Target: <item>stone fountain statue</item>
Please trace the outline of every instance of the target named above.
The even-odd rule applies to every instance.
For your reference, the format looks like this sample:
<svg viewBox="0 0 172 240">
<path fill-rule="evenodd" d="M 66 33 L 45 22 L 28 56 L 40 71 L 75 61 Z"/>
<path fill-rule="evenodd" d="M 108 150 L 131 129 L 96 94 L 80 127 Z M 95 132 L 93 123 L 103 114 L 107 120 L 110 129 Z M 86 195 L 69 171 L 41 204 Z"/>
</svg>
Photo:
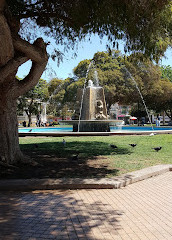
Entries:
<svg viewBox="0 0 172 240">
<path fill-rule="evenodd" d="M 94 86 L 93 82 L 94 81 L 90 80 L 88 81 L 88 85 L 84 90 L 82 89 L 78 89 L 77 96 L 76 108 L 75 113 L 73 119 L 78 120 L 80 120 L 79 123 L 74 124 L 74 131 L 78 131 L 78 127 L 79 127 L 79 131 L 84 132 L 82 131 L 89 132 L 87 131 L 94 132 L 101 132 L 110 131 L 109 124 L 103 120 L 107 120 L 107 112 L 105 98 L 104 94 L 104 90 L 102 87 L 98 86 Z M 83 97 L 83 102 L 82 100 Z M 80 105 L 77 104 L 79 103 Z"/>
<path fill-rule="evenodd" d="M 96 112 L 95 116 L 96 120 L 103 120 L 107 119 L 107 115 L 106 117 L 103 113 L 103 108 L 104 108 L 102 100 L 97 100 L 96 103 Z"/>
<path fill-rule="evenodd" d="M 107 119 L 107 112 L 105 99 L 104 90 L 102 87 L 98 86 L 94 86 L 93 81 L 89 79 L 88 84 L 83 93 L 83 90 L 78 90 L 78 92 L 77 96 L 78 102 L 81 102 L 82 98 L 82 93 L 83 95 L 83 102 L 81 108 L 81 114 L 80 119 L 83 120 L 103 120 Z"/>
<path fill-rule="evenodd" d="M 77 100 L 75 106 L 75 112 L 73 116 L 71 121 L 61 121 L 71 125 L 72 123 L 73 127 L 73 131 L 75 132 L 79 131 L 80 132 L 110 132 L 110 125 L 115 125 L 116 122 L 120 123 L 120 120 L 112 120 L 108 119 L 106 104 L 105 98 L 104 91 L 103 87 L 99 86 L 98 82 L 96 82 L 96 87 L 91 79 L 90 81 L 89 79 L 87 87 L 84 89 L 78 89 L 77 96 Z"/>
</svg>

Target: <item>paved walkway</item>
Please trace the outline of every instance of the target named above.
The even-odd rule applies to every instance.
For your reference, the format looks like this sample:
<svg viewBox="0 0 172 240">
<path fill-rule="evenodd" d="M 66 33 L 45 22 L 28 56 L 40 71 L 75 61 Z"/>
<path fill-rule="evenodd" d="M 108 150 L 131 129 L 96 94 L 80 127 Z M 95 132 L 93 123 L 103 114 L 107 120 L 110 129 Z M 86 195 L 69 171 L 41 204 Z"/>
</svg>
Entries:
<svg viewBox="0 0 172 240">
<path fill-rule="evenodd" d="M 53 191 L 40 191 L 21 193 L 0 192 L 0 239 L 5 240 L 9 240 L 13 239 L 20 240 L 50 239 L 71 240 L 102 240 L 100 239 L 108 240 L 112 239 L 119 240 L 143 240 L 147 239 L 154 240 L 172 240 L 172 172 L 168 172 L 161 175 L 138 182 L 120 189 L 89 190 Z"/>
</svg>

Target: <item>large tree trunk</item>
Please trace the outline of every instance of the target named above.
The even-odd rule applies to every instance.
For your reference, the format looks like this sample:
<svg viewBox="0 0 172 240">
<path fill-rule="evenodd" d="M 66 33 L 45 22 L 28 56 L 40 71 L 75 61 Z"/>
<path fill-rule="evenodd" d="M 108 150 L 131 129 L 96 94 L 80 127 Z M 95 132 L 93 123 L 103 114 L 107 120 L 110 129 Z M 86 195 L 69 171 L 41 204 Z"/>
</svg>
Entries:
<svg viewBox="0 0 172 240">
<path fill-rule="evenodd" d="M 16 162 L 21 160 L 23 157 L 19 147 L 18 132 L 18 124 L 16 112 L 16 102 L 14 101 L 8 96 L 4 97 L 3 95 L 3 97 L 0 101 L 0 153 L 1 161 L 6 162 L 4 163 L 12 164 Z"/>
<path fill-rule="evenodd" d="M 0 1 L 0 161 L 10 164 L 16 163 L 18 161 L 23 160 L 23 156 L 21 152 L 19 147 L 18 130 L 18 126 L 16 106 L 16 102 L 17 98 L 31 89 L 36 85 L 40 78 L 46 66 L 48 58 L 47 59 L 46 45 L 43 40 L 39 38 L 32 44 L 20 38 L 16 29 L 19 30 L 17 25 L 15 29 L 15 21 L 13 22 L 11 17 L 8 21 L 4 16 L 3 11 L 5 0 Z M 29 73 L 22 81 L 18 81 L 15 77 L 19 66 L 29 60 L 29 58 L 32 62 L 32 66 Z"/>
<path fill-rule="evenodd" d="M 15 77 L 15 73 L 9 75 L 8 78 L 5 78 L 4 81 L 0 79 L 0 135 L 0 161 L 2 161 L 6 163 L 14 163 L 19 158 L 22 156 L 21 152 L 19 148 L 18 135 L 18 131 L 16 111 L 16 105 L 11 96 L 10 91 L 11 85 L 10 87 L 11 79 L 9 78 L 13 78 Z M 4 33 L 0 35 L 0 67 L 2 67 L 10 61 L 14 56 L 14 50 L 11 35 L 10 29 L 5 18 L 1 13 L 0 16 L 0 30 Z"/>
</svg>

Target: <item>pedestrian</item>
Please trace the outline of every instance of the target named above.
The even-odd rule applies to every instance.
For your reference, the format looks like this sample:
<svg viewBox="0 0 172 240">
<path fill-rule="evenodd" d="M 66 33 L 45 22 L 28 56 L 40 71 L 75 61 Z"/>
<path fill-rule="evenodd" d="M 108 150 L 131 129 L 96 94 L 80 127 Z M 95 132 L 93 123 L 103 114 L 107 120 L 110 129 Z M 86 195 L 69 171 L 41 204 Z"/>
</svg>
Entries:
<svg viewBox="0 0 172 240">
<path fill-rule="evenodd" d="M 158 113 L 156 121 L 156 126 L 159 127 L 160 125 L 160 115 Z"/>
</svg>

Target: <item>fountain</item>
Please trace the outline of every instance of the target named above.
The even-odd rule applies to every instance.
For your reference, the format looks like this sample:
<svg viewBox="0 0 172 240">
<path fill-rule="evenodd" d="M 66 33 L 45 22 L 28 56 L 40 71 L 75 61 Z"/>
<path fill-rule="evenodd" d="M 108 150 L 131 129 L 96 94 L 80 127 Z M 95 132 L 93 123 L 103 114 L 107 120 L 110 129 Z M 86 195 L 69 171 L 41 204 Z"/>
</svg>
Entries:
<svg viewBox="0 0 172 240">
<path fill-rule="evenodd" d="M 86 80 L 83 89 L 78 89 L 77 94 L 77 99 L 76 103 L 74 117 L 73 115 L 72 120 L 67 120 L 60 121 L 60 123 L 65 124 L 69 124 L 73 125 L 73 131 L 76 132 L 110 132 L 110 126 L 115 126 L 120 124 L 124 121 L 120 120 L 117 120 L 109 119 L 107 112 L 105 97 L 103 87 L 99 86 L 99 85 L 97 73 L 95 70 L 95 82 L 94 84 L 92 80 L 88 80 L 88 85 L 86 88 Z"/>
<path fill-rule="evenodd" d="M 172 133 L 172 127 L 153 128 L 148 110 L 140 90 L 134 78 L 125 66 L 121 63 L 120 63 L 127 74 L 133 81 L 141 97 L 143 104 L 145 107 L 149 120 L 151 124 L 151 127 L 137 127 L 123 126 L 123 120 L 117 120 L 109 119 L 107 112 L 105 97 L 103 87 L 99 86 L 98 76 L 96 69 L 94 72 L 94 81 L 90 80 L 87 81 L 89 71 L 93 63 L 92 60 L 87 70 L 86 76 L 83 89 L 78 89 L 77 94 L 77 100 L 75 106 L 75 112 L 71 120 L 67 120 L 60 121 L 60 124 L 66 124 L 73 125 L 73 132 L 76 133 L 71 133 L 72 129 L 71 127 L 53 128 L 55 127 L 41 128 L 23 128 L 19 129 L 19 135 L 22 136 L 77 136 L 88 136 L 99 135 L 103 136 L 118 134 L 126 135 L 133 134 L 148 134 L 152 137 L 153 132 L 160 134 Z M 46 116 L 46 105 L 44 105 L 43 110 L 44 116 Z M 113 130 L 110 132 L 110 128 Z M 58 89 L 54 90 L 57 91 Z"/>
</svg>

